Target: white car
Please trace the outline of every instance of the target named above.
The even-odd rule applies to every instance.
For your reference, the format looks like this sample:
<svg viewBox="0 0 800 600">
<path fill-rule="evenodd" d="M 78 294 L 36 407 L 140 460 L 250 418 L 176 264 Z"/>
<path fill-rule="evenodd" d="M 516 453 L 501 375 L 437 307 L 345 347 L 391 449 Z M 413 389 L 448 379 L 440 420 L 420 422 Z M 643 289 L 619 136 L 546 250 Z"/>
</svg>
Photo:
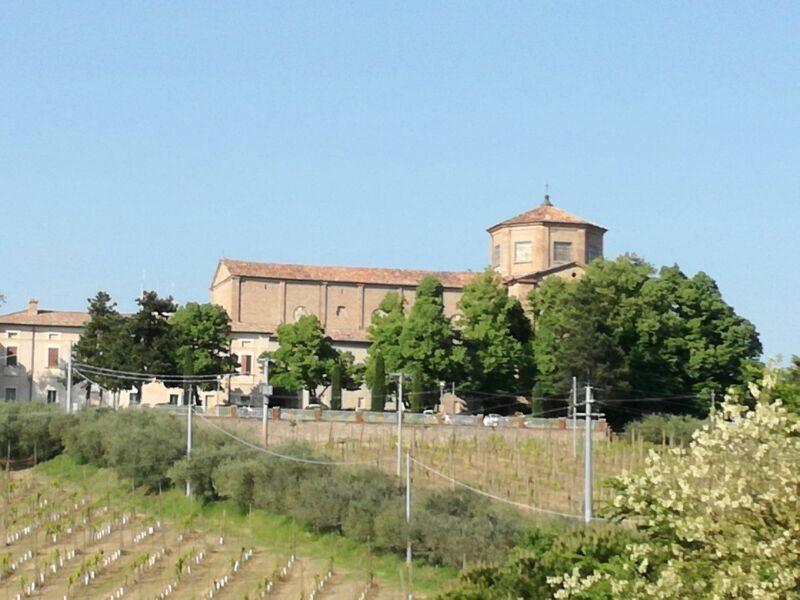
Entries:
<svg viewBox="0 0 800 600">
<path fill-rule="evenodd" d="M 498 414 L 492 413 L 493 414 L 486 415 L 483 420 L 483 425 L 489 427 L 497 427 L 503 422 L 504 418 L 503 416 Z"/>
</svg>

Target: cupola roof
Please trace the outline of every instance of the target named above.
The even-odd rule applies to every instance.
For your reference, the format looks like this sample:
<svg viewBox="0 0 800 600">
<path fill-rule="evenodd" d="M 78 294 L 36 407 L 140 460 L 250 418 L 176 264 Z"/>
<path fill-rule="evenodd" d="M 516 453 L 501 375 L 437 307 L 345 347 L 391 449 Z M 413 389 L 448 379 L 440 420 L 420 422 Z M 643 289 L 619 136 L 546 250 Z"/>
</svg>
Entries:
<svg viewBox="0 0 800 600">
<path fill-rule="evenodd" d="M 541 204 L 533 209 L 501 222 L 489 228 L 488 231 L 491 232 L 502 227 L 546 223 L 576 225 L 580 225 L 597 229 L 603 231 L 607 231 L 603 227 L 583 219 L 553 205 L 550 199 L 549 195 L 545 195 Z"/>
</svg>

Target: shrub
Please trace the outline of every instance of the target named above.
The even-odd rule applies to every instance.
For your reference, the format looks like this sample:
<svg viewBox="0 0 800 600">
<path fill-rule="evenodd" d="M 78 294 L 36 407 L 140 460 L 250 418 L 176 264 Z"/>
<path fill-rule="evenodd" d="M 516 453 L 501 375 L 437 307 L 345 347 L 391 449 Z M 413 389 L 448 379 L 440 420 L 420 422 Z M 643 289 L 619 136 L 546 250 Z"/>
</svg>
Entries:
<svg viewBox="0 0 800 600">
<path fill-rule="evenodd" d="M 594 524 L 588 528 L 579 528 L 562 531 L 546 528 L 538 528 L 528 531 L 522 541 L 515 547 L 502 565 L 478 567 L 464 572 L 460 588 L 442 596 L 448 600 L 504 600 L 508 598 L 524 598 L 534 600 L 552 599 L 559 586 L 547 580 L 577 569 L 578 573 L 589 574 L 600 567 L 610 570 L 617 557 L 625 554 L 628 545 L 639 539 L 634 531 L 616 525 Z M 609 590 L 596 590 L 595 599 L 612 597 Z"/>
<path fill-rule="evenodd" d="M 763 401 L 750 410 L 733 403 L 726 403 L 718 416 L 697 434 L 688 449 L 676 448 L 666 454 L 650 454 L 643 472 L 617 478 L 614 485 L 618 492 L 609 511 L 611 518 L 627 520 L 637 525 L 644 539 L 621 557 L 625 570 L 612 573 L 602 569 L 589 574 L 565 573 L 561 578 L 561 597 L 589 597 L 604 586 L 612 586 L 617 596 L 643 598 L 793 598 L 800 587 L 800 496 L 800 425 L 797 416 L 786 411 L 779 402 L 771 404 Z M 762 386 L 750 385 L 751 396 L 768 398 L 777 378 L 768 371 Z"/>
<path fill-rule="evenodd" d="M 635 436 L 653 444 L 669 443 L 675 445 L 688 445 L 694 432 L 704 425 L 707 421 L 683 415 L 652 414 L 646 416 L 640 420 L 629 423 L 626 427 L 626 433 L 630 440 Z"/>
</svg>

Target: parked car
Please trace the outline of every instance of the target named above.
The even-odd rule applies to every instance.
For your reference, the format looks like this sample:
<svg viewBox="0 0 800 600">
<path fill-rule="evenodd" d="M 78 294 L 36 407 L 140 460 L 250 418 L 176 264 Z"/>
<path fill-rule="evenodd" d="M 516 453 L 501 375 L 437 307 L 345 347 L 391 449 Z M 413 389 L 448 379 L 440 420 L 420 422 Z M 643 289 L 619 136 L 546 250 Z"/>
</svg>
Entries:
<svg viewBox="0 0 800 600">
<path fill-rule="evenodd" d="M 496 427 L 500 425 L 504 421 L 504 417 L 501 415 L 492 413 L 485 416 L 483 420 L 483 425 L 489 427 Z"/>
<path fill-rule="evenodd" d="M 325 410 L 327 407 L 319 403 L 310 403 L 304 408 L 307 410 L 314 410 L 316 409 Z"/>
<path fill-rule="evenodd" d="M 254 416 L 255 412 L 252 406 L 245 404 L 237 404 L 236 406 L 237 416 L 245 418 Z"/>
</svg>

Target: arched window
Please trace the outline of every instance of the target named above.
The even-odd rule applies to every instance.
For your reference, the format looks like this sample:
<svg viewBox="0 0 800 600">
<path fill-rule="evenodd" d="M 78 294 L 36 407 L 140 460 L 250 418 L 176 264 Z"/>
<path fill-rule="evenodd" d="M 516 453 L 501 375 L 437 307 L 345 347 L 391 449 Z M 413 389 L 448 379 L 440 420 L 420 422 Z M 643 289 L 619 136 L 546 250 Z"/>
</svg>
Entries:
<svg viewBox="0 0 800 600">
<path fill-rule="evenodd" d="M 308 310 L 303 306 L 301 305 L 296 307 L 293 314 L 294 320 L 295 322 L 299 320 L 301 317 L 309 314 Z"/>
</svg>

